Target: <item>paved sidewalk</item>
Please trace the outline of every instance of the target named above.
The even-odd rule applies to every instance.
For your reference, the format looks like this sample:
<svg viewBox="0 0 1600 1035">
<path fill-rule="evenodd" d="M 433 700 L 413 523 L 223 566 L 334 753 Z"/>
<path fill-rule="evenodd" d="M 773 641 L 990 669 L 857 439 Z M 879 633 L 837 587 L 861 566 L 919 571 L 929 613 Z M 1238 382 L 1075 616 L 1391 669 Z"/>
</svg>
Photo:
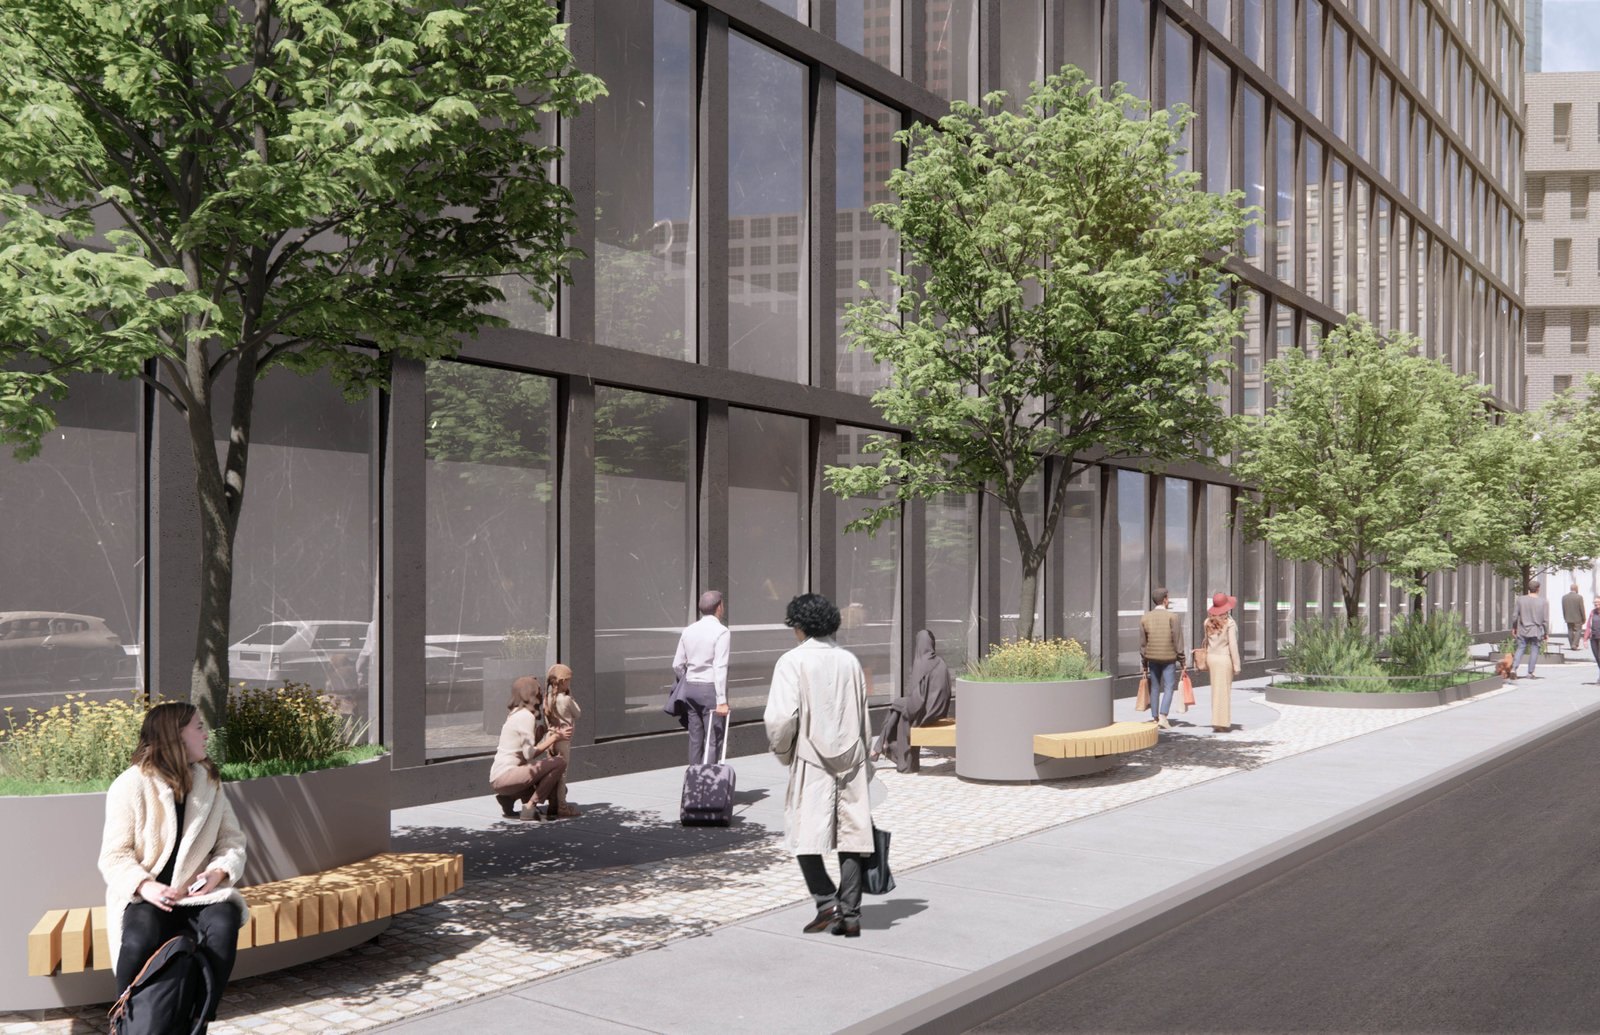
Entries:
<svg viewBox="0 0 1600 1035">
<path fill-rule="evenodd" d="M 893 833 L 898 892 L 866 904 L 862 939 L 799 935 L 811 911 L 795 866 L 780 844 L 784 771 L 769 757 L 738 758 L 739 818 L 731 829 L 684 830 L 675 823 L 681 770 L 661 770 L 572 785 L 585 816 L 549 825 L 501 821 L 491 796 L 398 811 L 394 816 L 396 848 L 466 851 L 468 884 L 462 892 L 402 917 L 379 939 L 325 961 L 232 984 L 214 1033 L 345 1032 L 392 1026 L 405 1031 L 517 1031 L 532 1023 L 578 1031 L 704 1031 L 708 996 L 719 996 L 720 1030 L 820 1031 L 857 1024 L 900 1002 L 978 981 L 1063 937 L 1091 937 L 1195 884 L 1332 832 L 1340 821 L 1557 723 L 1600 709 L 1600 690 L 1579 685 L 1591 668 L 1549 666 L 1547 677 L 1462 704 L 1413 712 L 1267 707 L 1251 683 L 1234 688 L 1235 732 L 1215 736 L 1206 725 L 1204 686 L 1194 725 L 1164 736 L 1160 746 L 1100 776 L 1036 785 L 978 785 L 956 780 L 948 762 L 925 764 L 920 776 L 879 770 L 891 795 L 876 816 Z M 0 1017 L 0 1032 L 99 1031 L 100 1009 Z M 894 990 L 877 995 L 818 997 L 817 988 Z M 703 975 L 704 994 L 684 991 L 684 974 Z M 1133 718 L 1124 700 L 1117 718 Z"/>
</svg>

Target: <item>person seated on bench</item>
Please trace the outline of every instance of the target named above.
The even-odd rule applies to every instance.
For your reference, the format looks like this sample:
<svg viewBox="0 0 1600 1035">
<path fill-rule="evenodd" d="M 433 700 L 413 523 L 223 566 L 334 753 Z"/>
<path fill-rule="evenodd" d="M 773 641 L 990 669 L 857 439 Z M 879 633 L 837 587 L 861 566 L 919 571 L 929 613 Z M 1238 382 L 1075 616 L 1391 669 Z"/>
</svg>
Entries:
<svg viewBox="0 0 1600 1035">
<path fill-rule="evenodd" d="M 906 772 L 912 769 L 914 748 L 909 744 L 909 732 L 912 727 L 927 725 L 947 717 L 950 709 L 953 678 L 944 660 L 936 653 L 934 636 L 928 629 L 922 629 L 915 636 L 913 666 L 904 696 L 892 700 L 885 713 L 878 742 L 871 756 L 874 761 L 886 754 L 894 763 L 898 771 Z"/>
<path fill-rule="evenodd" d="M 117 777 L 107 792 L 107 809 L 99 866 L 107 885 L 106 925 L 118 995 L 132 983 L 151 955 L 175 935 L 194 938 L 213 978 L 204 1016 L 213 1021 L 237 953 L 238 930 L 249 916 L 245 902 L 235 886 L 245 870 L 245 841 L 230 804 L 220 785 L 220 773 L 207 754 L 207 729 L 196 707 L 184 701 L 158 704 L 146 714 L 130 767 Z"/>
<path fill-rule="evenodd" d="M 552 747 L 572 736 L 571 727 L 561 726 L 546 732 L 540 682 L 535 677 L 523 676 L 513 681 L 509 713 L 503 725 L 496 754 L 490 769 L 490 784 L 505 817 L 512 818 L 519 814 L 515 809 L 520 803 L 522 820 L 558 819 L 559 803 L 557 789 L 567 769 L 567 759 L 549 755 Z M 548 802 L 547 814 L 540 815 L 537 806 Z"/>
</svg>

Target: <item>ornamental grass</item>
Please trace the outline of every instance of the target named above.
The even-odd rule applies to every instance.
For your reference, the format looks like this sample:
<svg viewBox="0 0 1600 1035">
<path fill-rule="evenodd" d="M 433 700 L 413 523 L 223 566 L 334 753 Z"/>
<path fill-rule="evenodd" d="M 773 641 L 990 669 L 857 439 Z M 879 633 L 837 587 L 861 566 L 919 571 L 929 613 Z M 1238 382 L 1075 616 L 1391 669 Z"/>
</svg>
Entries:
<svg viewBox="0 0 1600 1035">
<path fill-rule="evenodd" d="M 985 656 L 968 662 L 966 678 L 975 681 L 988 682 L 1061 681 L 1101 678 L 1105 676 L 1082 644 L 1077 639 L 1050 639 L 1005 641 L 997 645 L 991 645 Z"/>
</svg>

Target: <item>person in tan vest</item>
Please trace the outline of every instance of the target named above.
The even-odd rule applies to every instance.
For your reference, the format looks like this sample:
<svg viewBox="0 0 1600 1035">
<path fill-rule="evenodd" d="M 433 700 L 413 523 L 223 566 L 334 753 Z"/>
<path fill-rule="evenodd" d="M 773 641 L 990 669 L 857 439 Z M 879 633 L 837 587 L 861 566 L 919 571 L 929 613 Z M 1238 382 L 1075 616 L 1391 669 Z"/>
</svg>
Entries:
<svg viewBox="0 0 1600 1035">
<path fill-rule="evenodd" d="M 1150 703 L 1152 719 L 1162 728 L 1170 728 L 1168 716 L 1185 654 L 1185 648 L 1181 617 L 1170 609 L 1170 598 L 1166 588 L 1157 588 L 1152 595 L 1153 608 L 1143 615 L 1140 622 L 1140 652 L 1144 668 L 1150 680 Z"/>
</svg>

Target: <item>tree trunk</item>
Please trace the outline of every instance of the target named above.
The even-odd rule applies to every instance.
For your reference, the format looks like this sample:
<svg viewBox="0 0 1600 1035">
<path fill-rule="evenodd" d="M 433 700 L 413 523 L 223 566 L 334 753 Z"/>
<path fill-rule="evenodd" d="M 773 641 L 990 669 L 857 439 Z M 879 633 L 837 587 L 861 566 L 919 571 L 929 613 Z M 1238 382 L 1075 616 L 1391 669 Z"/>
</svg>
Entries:
<svg viewBox="0 0 1600 1035">
<path fill-rule="evenodd" d="M 1420 615 L 1423 610 L 1424 589 L 1426 573 L 1422 571 L 1416 571 L 1415 576 L 1417 588 L 1411 595 L 1411 611 L 1413 615 Z"/>
<path fill-rule="evenodd" d="M 1018 627 L 1018 639 L 1027 640 L 1034 638 L 1038 579 L 1038 562 L 1030 564 L 1025 559 L 1022 583 Z"/>
<path fill-rule="evenodd" d="M 1516 588 L 1516 594 L 1521 595 L 1527 592 L 1527 588 L 1533 580 L 1533 569 L 1531 565 L 1522 563 L 1519 567 L 1521 578 L 1520 584 Z"/>
<path fill-rule="evenodd" d="M 1360 605 L 1362 597 L 1362 587 L 1365 573 L 1358 573 L 1353 576 L 1341 572 L 1341 590 L 1345 607 L 1346 621 L 1352 628 L 1360 625 Z"/>
<path fill-rule="evenodd" d="M 229 679 L 228 666 L 229 626 L 233 577 L 234 530 L 227 516 L 225 497 L 207 498 L 213 494 L 199 486 L 202 531 L 201 542 L 202 553 L 200 610 L 190 693 L 191 702 L 197 705 L 210 728 L 215 729 L 224 724 Z"/>
</svg>

